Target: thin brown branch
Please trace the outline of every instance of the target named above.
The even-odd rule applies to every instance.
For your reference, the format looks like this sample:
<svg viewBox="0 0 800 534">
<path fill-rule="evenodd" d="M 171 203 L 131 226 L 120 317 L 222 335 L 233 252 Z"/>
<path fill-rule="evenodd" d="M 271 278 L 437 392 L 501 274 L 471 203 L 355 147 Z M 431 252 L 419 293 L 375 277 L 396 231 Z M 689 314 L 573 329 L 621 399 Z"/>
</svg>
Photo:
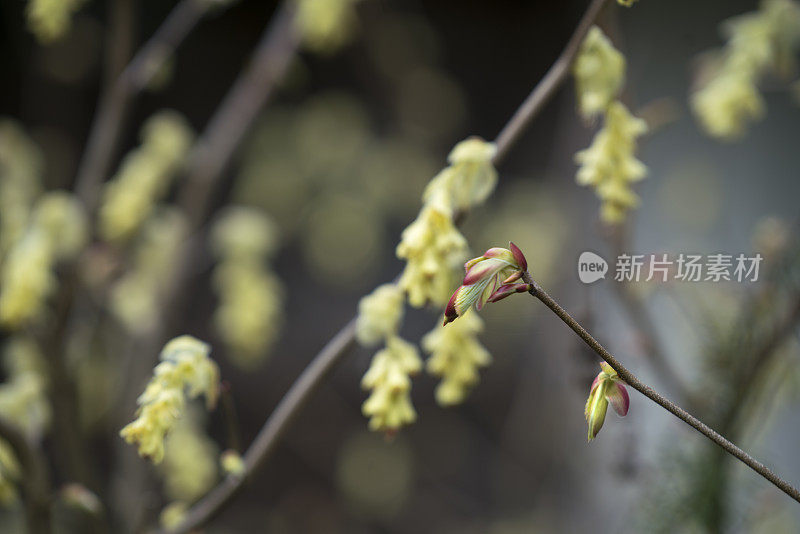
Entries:
<svg viewBox="0 0 800 534">
<path fill-rule="evenodd" d="M 20 482 L 22 489 L 27 526 L 29 534 L 49 534 L 52 530 L 50 507 L 51 503 L 51 490 L 46 459 L 43 452 L 37 444 L 27 438 L 19 427 L 0 416 L 0 438 L 7 442 L 22 467 Z"/>
<path fill-rule="evenodd" d="M 355 343 L 355 317 L 336 334 L 314 358 L 294 383 L 265 423 L 244 456 L 245 474 L 238 477 L 229 476 L 189 510 L 183 523 L 168 532 L 183 534 L 202 527 L 223 510 L 245 483 L 268 458 L 293 419 L 334 367 Z M 563 52 L 508 122 L 496 139 L 497 151 L 493 163 L 498 164 L 505 158 L 509 150 L 519 139 L 527 126 L 541 110 L 564 81 L 581 42 L 608 0 L 593 0 Z"/>
<path fill-rule="evenodd" d="M 175 48 L 180 44 L 214 3 L 206 0 L 181 0 L 150 39 L 139 51 L 124 70 L 106 90 L 100 100 L 90 131 L 85 151 L 78 169 L 75 190 L 90 213 L 94 211 L 99 199 L 100 187 L 109 170 L 124 123 L 125 115 L 132 97 L 144 88 L 159 71 Z"/>
<path fill-rule="evenodd" d="M 642 382 L 626 368 L 529 276 L 526 272 L 523 277 L 524 281 L 532 286 L 530 294 L 541 301 L 578 335 L 584 342 L 611 366 L 626 383 L 680 419 L 718 445 L 728 453 L 742 462 L 796 501 L 800 503 L 800 491 L 781 478 L 764 465 L 756 460 L 740 448 L 674 403 L 657 392 Z"/>
</svg>

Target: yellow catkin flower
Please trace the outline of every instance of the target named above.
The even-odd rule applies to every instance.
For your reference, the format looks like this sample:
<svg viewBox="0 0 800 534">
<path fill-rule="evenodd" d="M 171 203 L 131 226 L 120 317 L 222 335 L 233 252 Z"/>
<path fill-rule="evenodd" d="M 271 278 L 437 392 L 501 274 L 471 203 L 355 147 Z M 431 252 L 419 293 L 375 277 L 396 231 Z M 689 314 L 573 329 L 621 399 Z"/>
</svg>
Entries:
<svg viewBox="0 0 800 534">
<path fill-rule="evenodd" d="M 456 214 L 483 202 L 494 189 L 498 176 L 491 161 L 496 151 L 495 145 L 474 137 L 461 142 L 454 147 L 449 156 L 450 165 L 438 174 L 429 184 L 423 196 L 423 207 L 417 219 L 403 231 L 396 253 L 399 258 L 406 260 L 406 266 L 399 282 L 400 287 L 405 291 L 412 306 L 421 307 L 428 303 L 445 305 L 453 288 L 457 284 L 458 272 L 468 253 L 466 240 L 454 225 L 453 218 Z"/>
<path fill-rule="evenodd" d="M 65 35 L 70 30 L 72 16 L 83 4 L 85 0 L 28 0 L 27 15 L 29 28 L 41 43 L 46 44 L 57 40 Z"/>
<path fill-rule="evenodd" d="M 47 378 L 44 358 L 34 340 L 27 337 L 15 336 L 8 341 L 3 350 L 3 363 L 7 377 L 6 382 L 0 384 L 0 415 L 19 426 L 31 440 L 39 440 L 49 425 L 51 418 L 51 410 L 47 394 Z"/>
<path fill-rule="evenodd" d="M 245 472 L 246 466 L 242 457 L 237 451 L 229 449 L 223 452 L 220 456 L 220 466 L 223 472 L 229 475 L 236 477 L 242 476 Z"/>
<path fill-rule="evenodd" d="M 632 7 L 633 5 L 637 0 L 617 0 L 617 4 L 627 7 Z"/>
<path fill-rule="evenodd" d="M 296 15 L 295 20 L 296 27 L 306 47 L 310 50 L 317 53 L 330 54 L 349 42 L 353 35 L 357 24 L 355 5 L 359 0 L 295 0 Z"/>
<path fill-rule="evenodd" d="M 9 119 L 0 119 L 0 258 L 4 257 L 11 246 L 21 238 L 28 226 L 31 209 L 41 190 L 40 178 L 42 167 L 42 156 L 38 147 L 32 142 L 18 123 Z"/>
<path fill-rule="evenodd" d="M 219 298 L 219 304 L 214 315 L 214 322 L 229 351 L 229 355 L 234 362 L 245 367 L 252 367 L 264 361 L 271 346 L 277 338 L 282 324 L 283 302 L 283 287 L 275 274 L 269 270 L 267 261 L 277 245 L 277 229 L 267 216 L 255 209 L 240 207 L 230 207 L 218 218 L 212 230 L 212 247 L 220 260 L 213 274 L 213 282 Z"/>
<path fill-rule="evenodd" d="M 179 421 L 165 439 L 165 453 L 163 461 L 159 467 L 163 477 L 166 495 L 169 499 L 177 501 L 192 502 L 206 493 L 216 483 L 218 476 L 217 456 L 218 452 L 216 445 L 204 432 L 202 428 L 191 414 L 188 415 Z"/>
<path fill-rule="evenodd" d="M 131 332 L 144 333 L 151 330 L 158 323 L 160 301 L 173 274 L 182 241 L 186 238 L 188 225 L 185 218 L 179 210 L 172 208 L 160 208 L 144 224 L 133 254 L 132 268 L 126 273 L 112 286 L 110 294 L 110 309 L 117 319 Z"/>
<path fill-rule="evenodd" d="M 174 427 L 184 414 L 186 401 L 204 395 L 209 409 L 215 405 L 218 394 L 219 371 L 217 365 L 209 358 L 210 346 L 190 336 L 180 336 L 167 343 L 160 354 L 161 361 L 154 370 L 154 375 L 137 402 L 140 406 L 137 419 L 123 428 L 119 434 L 129 443 L 136 444 L 140 455 L 149 459 L 157 464 L 163 460 L 165 451 L 164 441 L 166 436 Z"/>
<path fill-rule="evenodd" d="M 761 118 L 764 114 L 764 102 L 757 85 L 763 76 L 771 71 L 781 74 L 793 71 L 793 55 L 800 44 L 800 5 L 790 0 L 764 0 L 757 11 L 728 20 L 722 25 L 728 40 L 725 47 L 706 68 L 705 82 L 691 95 L 691 106 L 703 129 L 711 136 L 726 140 L 736 139 L 743 134 L 749 122 Z"/>
<path fill-rule="evenodd" d="M 463 402 L 472 388 L 479 380 L 478 368 L 491 364 L 491 355 L 478 341 L 477 336 L 483 329 L 483 322 L 477 313 L 470 312 L 445 327 L 439 325 L 422 339 L 422 348 L 431 355 L 426 364 L 427 372 L 442 379 L 435 391 L 436 401 L 443 406 L 450 406 Z"/>
<path fill-rule="evenodd" d="M 105 187 L 99 215 L 99 230 L 102 237 L 109 241 L 119 242 L 129 239 L 142 225 L 154 208 L 156 204 L 167 192 L 172 178 L 184 162 L 193 138 L 193 134 L 186 120 L 175 111 L 161 111 L 147 120 L 141 131 L 142 143 L 125 157 L 118 172 Z"/>
<path fill-rule="evenodd" d="M 378 287 L 370 294 L 362 298 L 359 303 L 359 311 L 356 326 L 356 337 L 359 343 L 365 346 L 374 346 L 398 333 L 403 317 L 404 296 L 402 290 L 395 284 L 385 284 Z"/>
<path fill-rule="evenodd" d="M 599 114 L 603 113 L 609 105 L 616 97 L 624 81 L 625 75 L 625 60 L 623 56 L 597 26 L 593 26 L 588 33 L 581 46 L 580 51 L 573 65 L 573 74 L 575 78 L 579 113 L 587 120 L 595 118 Z"/>
<path fill-rule="evenodd" d="M 592 186 L 601 200 L 601 219 L 610 224 L 623 222 L 628 210 L 636 206 L 639 200 L 632 188 L 632 183 L 641 180 L 646 174 L 646 167 L 635 157 L 636 139 L 647 131 L 647 125 L 643 120 L 633 116 L 621 102 L 614 102 L 608 107 L 603 128 L 596 134 L 590 147 L 576 154 L 575 159 L 580 166 L 576 179 L 579 184 Z"/>
<path fill-rule="evenodd" d="M 394 433 L 402 427 L 415 421 L 416 413 L 411 402 L 410 394 L 411 384 L 410 376 L 419 372 L 422 365 L 417 348 L 413 345 L 396 336 L 387 339 L 386 347 L 374 355 L 370 366 L 362 379 L 362 387 L 372 391 L 369 397 L 362 406 L 362 413 L 370 418 L 369 427 L 373 430 Z"/>
</svg>

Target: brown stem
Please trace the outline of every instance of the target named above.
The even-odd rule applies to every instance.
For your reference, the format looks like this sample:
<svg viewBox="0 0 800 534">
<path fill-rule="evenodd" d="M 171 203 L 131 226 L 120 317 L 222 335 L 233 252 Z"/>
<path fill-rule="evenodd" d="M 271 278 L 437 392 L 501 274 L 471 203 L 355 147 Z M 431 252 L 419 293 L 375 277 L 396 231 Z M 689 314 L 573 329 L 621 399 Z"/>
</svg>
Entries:
<svg viewBox="0 0 800 534">
<path fill-rule="evenodd" d="M 284 396 L 244 455 L 245 475 L 238 477 L 229 476 L 190 509 L 187 513 L 185 521 L 168 532 L 183 534 L 199 528 L 216 516 L 231 500 L 242 486 L 267 459 L 288 426 L 310 397 L 355 342 L 355 317 L 336 334 L 314 358 Z M 570 66 L 584 37 L 608 0 L 593 0 L 562 53 L 501 131 L 496 140 L 497 152 L 492 162 L 497 165 L 503 160 L 512 146 L 518 141 L 524 130 L 565 80 Z M 159 533 L 167 532 L 159 529 Z"/>
<path fill-rule="evenodd" d="M 124 70 L 106 90 L 101 98 L 89 135 L 86 148 L 78 170 L 75 189 L 77 196 L 81 198 L 89 212 L 93 212 L 99 199 L 100 187 L 109 169 L 122 128 L 126 111 L 131 98 L 143 88 L 161 68 L 171 53 L 184 39 L 214 3 L 206 0 L 181 0 L 150 39 L 139 51 Z"/>
<path fill-rule="evenodd" d="M 680 419 L 718 445 L 728 453 L 736 458 L 798 502 L 800 502 L 800 492 L 795 488 L 737 446 L 696 418 L 642 382 L 628 370 L 531 278 L 527 271 L 523 276 L 523 280 L 532 286 L 530 294 L 540 300 L 577 334 L 586 344 L 613 368 L 626 383 Z"/>
<path fill-rule="evenodd" d="M 24 504 L 28 530 L 29 534 L 49 534 L 52 530 L 50 507 L 51 503 L 51 491 L 46 459 L 42 451 L 37 444 L 28 439 L 17 426 L 0 416 L 0 438 L 6 441 L 14 453 L 22 468 L 20 480 L 23 491 Z"/>
</svg>

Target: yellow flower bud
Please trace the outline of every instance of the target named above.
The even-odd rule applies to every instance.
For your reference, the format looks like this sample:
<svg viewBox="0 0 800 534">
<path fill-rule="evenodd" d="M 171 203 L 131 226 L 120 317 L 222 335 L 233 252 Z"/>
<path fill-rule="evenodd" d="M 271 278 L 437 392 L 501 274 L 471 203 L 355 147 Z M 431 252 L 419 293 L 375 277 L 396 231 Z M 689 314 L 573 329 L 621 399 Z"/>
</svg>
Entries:
<svg viewBox="0 0 800 534">
<path fill-rule="evenodd" d="M 359 311 L 356 326 L 356 335 L 358 342 L 365 346 L 373 346 L 398 333 L 403 316 L 404 295 L 401 289 L 395 284 L 384 284 L 375 289 L 371 294 L 362 298 L 359 303 Z"/>
</svg>

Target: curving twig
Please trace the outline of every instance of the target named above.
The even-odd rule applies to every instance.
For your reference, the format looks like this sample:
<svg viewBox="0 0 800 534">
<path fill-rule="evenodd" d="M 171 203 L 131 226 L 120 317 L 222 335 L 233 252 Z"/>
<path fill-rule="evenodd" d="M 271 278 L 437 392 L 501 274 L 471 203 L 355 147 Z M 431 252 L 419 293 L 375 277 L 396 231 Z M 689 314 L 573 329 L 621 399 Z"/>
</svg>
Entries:
<svg viewBox="0 0 800 534">
<path fill-rule="evenodd" d="M 76 194 L 83 201 L 88 213 L 93 212 L 99 200 L 100 187 L 108 171 L 124 122 L 124 117 L 132 97 L 142 90 L 159 71 L 175 48 L 180 44 L 208 11 L 214 6 L 214 2 L 207 0 L 181 0 L 150 39 L 139 51 L 102 96 L 90 130 L 86 148 L 80 163 L 75 188 Z"/>
<path fill-rule="evenodd" d="M 525 282 L 531 285 L 530 294 L 541 301 L 565 323 L 595 352 L 609 364 L 626 383 L 680 419 L 718 445 L 729 454 L 735 457 L 796 501 L 800 503 L 800 491 L 774 473 L 770 469 L 701 421 L 642 382 L 626 368 L 532 279 L 529 273 L 525 272 L 522 277 Z"/>
<path fill-rule="evenodd" d="M 189 509 L 182 523 L 169 531 L 158 530 L 159 533 L 185 534 L 201 527 L 220 513 L 242 487 L 245 481 L 265 462 L 296 415 L 333 368 L 352 346 L 355 340 L 355 317 L 336 334 L 314 358 L 294 383 L 265 423 L 244 456 L 245 470 L 242 476 L 229 476 Z M 608 0 L 592 0 L 565 48 L 555 62 L 501 131 L 496 138 L 497 152 L 492 162 L 497 165 L 505 158 L 509 150 L 519 139 L 525 129 L 566 79 L 571 65 L 584 38 Z"/>
</svg>

